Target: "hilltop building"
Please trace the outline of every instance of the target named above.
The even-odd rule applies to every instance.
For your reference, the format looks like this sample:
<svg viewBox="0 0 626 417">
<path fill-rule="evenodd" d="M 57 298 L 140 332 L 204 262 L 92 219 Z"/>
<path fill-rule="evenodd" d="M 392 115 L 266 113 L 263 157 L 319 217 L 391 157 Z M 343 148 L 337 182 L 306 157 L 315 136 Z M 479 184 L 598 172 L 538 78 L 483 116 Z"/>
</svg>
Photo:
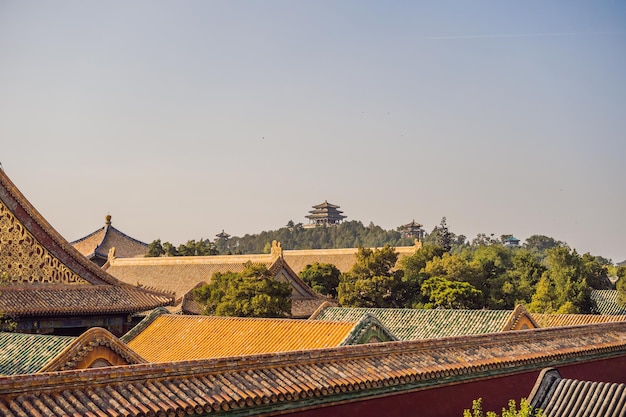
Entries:
<svg viewBox="0 0 626 417">
<path fill-rule="evenodd" d="M 342 215 L 343 212 L 339 210 L 340 206 L 331 204 L 326 201 L 323 203 L 313 206 L 313 210 L 309 211 L 310 215 L 304 216 L 309 219 L 309 224 L 302 227 L 309 228 L 320 226 L 331 226 L 340 224 L 348 216 Z"/>
<path fill-rule="evenodd" d="M 422 228 L 423 225 L 416 222 L 413 219 L 412 222 L 405 225 L 403 225 L 399 228 L 403 238 L 409 238 L 416 239 L 420 241 L 423 241 L 425 231 Z"/>
<path fill-rule="evenodd" d="M 518 247 L 520 246 L 519 243 L 521 241 L 513 236 L 508 236 L 510 237 L 506 238 L 503 244 L 506 247 Z"/>
<path fill-rule="evenodd" d="M 146 255 L 148 251 L 148 244 L 144 243 L 125 234 L 111 225 L 111 215 L 105 216 L 105 226 L 86 236 L 70 243 L 86 257 L 101 268 L 107 260 L 109 251 L 114 247 L 119 257 L 142 257 Z"/>
</svg>

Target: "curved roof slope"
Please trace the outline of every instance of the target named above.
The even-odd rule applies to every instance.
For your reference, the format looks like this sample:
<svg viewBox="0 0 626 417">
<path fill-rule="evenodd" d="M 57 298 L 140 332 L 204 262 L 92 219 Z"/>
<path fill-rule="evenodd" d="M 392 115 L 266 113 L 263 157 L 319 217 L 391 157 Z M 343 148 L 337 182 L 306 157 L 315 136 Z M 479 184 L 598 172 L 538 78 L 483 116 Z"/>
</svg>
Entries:
<svg viewBox="0 0 626 417">
<path fill-rule="evenodd" d="M 81 305 L 89 305 L 93 312 L 101 308 L 114 312 L 119 305 L 119 312 L 141 311 L 172 303 L 173 299 L 170 295 L 149 291 L 124 284 L 98 267 L 83 256 L 62 237 L 36 210 L 26 199 L 0 168 L 0 271 L 8 273 L 10 280 L 9 284 L 0 285 L 0 309 L 9 314 L 21 314 L 28 315 L 31 311 L 36 314 L 43 314 L 53 311 L 75 311 L 81 309 L 75 305 L 76 299 L 81 299 Z M 34 302 L 30 301 L 29 290 L 34 298 Z M 45 310 L 53 304 L 50 310 Z"/>
<path fill-rule="evenodd" d="M 257 355 L 160 364 L 153 363 L 73 371 L 47 373 L 45 377 L 33 375 L 0 377 L 0 413 L 7 416 L 50 416 L 83 415 L 87 413 L 131 416 L 222 413 L 232 411 L 242 415 L 254 415 L 292 412 L 353 401 L 361 401 L 386 395 L 399 395 L 424 389 L 433 389 L 538 370 L 550 366 L 564 366 L 605 359 L 625 357 L 626 353 L 626 323 L 605 323 L 595 325 L 533 330 L 432 340 L 406 341 Z"/>
<path fill-rule="evenodd" d="M 540 327 L 550 327 L 573 326 L 590 324 L 622 321 L 626 321 L 626 315 L 605 315 L 583 314 L 544 314 L 532 313 L 532 316 Z"/>
<path fill-rule="evenodd" d="M 126 343 L 134 351 L 150 362 L 162 362 L 213 358 L 332 347 L 339 346 L 355 327 L 356 322 L 329 322 L 288 319 L 248 318 L 205 316 L 190 316 L 167 314 L 162 314 L 152 320 L 145 328 Z"/>
<path fill-rule="evenodd" d="M 341 272 L 348 272 L 356 262 L 356 255 L 359 248 L 345 248 L 341 249 L 322 249 L 300 250 L 286 250 L 283 252 L 285 260 L 298 275 L 304 270 L 307 265 L 311 265 L 316 262 L 321 263 L 326 263 L 335 265 Z M 415 253 L 419 246 L 404 246 L 394 248 L 398 254 L 398 260 Z"/>
<path fill-rule="evenodd" d="M 455 336 L 491 333 L 515 329 L 515 320 L 519 319 L 520 315 L 529 314 L 519 305 L 515 311 L 507 310 L 479 310 L 409 309 L 361 308 L 327 307 L 313 315 L 310 319 L 317 320 L 346 321 L 357 321 L 366 314 L 370 314 L 377 318 L 391 332 L 401 340 L 408 340 L 429 339 Z M 532 327 L 536 327 L 534 323 L 528 322 Z"/>
<path fill-rule="evenodd" d="M 593 310 L 599 314 L 604 315 L 622 315 L 626 314 L 626 306 L 621 306 L 617 301 L 617 290 L 593 290 L 591 293 L 591 301 Z"/>
<path fill-rule="evenodd" d="M 107 215 L 105 221 L 105 226 L 86 236 L 70 243 L 86 257 L 90 259 L 97 257 L 106 261 L 110 249 L 114 247 L 116 255 L 120 257 L 132 257 L 143 256 L 147 253 L 148 245 L 123 233 L 111 225 L 111 216 Z"/>
</svg>

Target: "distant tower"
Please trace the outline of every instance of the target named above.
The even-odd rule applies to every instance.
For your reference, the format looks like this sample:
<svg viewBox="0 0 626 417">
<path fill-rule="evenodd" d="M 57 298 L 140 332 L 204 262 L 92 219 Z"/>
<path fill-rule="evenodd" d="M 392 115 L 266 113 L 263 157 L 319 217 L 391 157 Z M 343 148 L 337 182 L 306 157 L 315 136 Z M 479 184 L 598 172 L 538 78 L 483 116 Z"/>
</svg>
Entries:
<svg viewBox="0 0 626 417">
<path fill-rule="evenodd" d="M 509 247 L 518 247 L 520 246 L 519 243 L 521 241 L 513 236 L 508 236 L 504 242 L 504 246 Z"/>
<path fill-rule="evenodd" d="M 324 201 L 324 203 L 313 206 L 313 210 L 309 211 L 310 215 L 304 216 L 309 219 L 309 224 L 305 227 L 325 226 L 338 225 L 348 216 L 342 215 L 343 212 L 339 210 L 340 206 L 334 205 Z"/>
<path fill-rule="evenodd" d="M 422 228 L 423 225 L 418 223 L 413 220 L 411 223 L 404 225 L 399 228 L 402 235 L 402 237 L 417 239 L 422 242 L 424 235 L 424 231 Z"/>
</svg>

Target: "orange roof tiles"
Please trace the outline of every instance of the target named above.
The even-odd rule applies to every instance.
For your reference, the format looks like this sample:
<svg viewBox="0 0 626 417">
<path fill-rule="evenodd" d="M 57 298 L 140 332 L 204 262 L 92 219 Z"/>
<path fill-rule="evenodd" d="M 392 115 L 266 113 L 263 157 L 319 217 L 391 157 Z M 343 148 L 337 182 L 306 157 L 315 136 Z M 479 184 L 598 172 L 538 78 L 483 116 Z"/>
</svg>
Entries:
<svg viewBox="0 0 626 417">
<path fill-rule="evenodd" d="M 121 415 L 126 416 L 202 414 L 232 412 L 242 415 L 272 415 L 356 401 L 363 401 L 387 395 L 400 395 L 426 389 L 439 389 L 447 386 L 535 371 L 550 366 L 564 366 L 614 358 L 618 360 L 626 355 L 626 325 L 622 323 L 605 323 L 585 326 L 531 330 L 428 340 L 383 343 L 301 351 L 180 362 L 154 363 L 32 375 L 0 377 L 0 414 L 10 416 Z"/>
<path fill-rule="evenodd" d="M 188 316 L 164 314 L 157 317 L 146 328 L 126 344 L 149 362 L 161 362 L 212 358 L 333 347 L 338 346 L 350 333 L 355 326 L 356 322 L 332 322 L 279 319 L 240 318 L 208 316 Z"/>
</svg>

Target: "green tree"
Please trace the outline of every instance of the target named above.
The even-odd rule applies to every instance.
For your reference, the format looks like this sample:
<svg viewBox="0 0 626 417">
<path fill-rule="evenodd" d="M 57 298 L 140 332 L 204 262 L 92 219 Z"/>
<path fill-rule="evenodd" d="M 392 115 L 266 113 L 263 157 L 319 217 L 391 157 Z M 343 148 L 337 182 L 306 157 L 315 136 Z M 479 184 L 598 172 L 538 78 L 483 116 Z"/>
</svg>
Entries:
<svg viewBox="0 0 626 417">
<path fill-rule="evenodd" d="M 160 239 L 156 239 L 148 245 L 148 250 L 145 256 L 146 257 L 159 257 L 165 255 L 165 250 L 164 250 Z"/>
<path fill-rule="evenodd" d="M 289 283 L 280 282 L 274 279 L 266 266 L 253 264 L 249 262 L 245 264 L 245 269 L 240 273 L 231 272 L 214 274 L 210 283 L 194 290 L 194 296 L 197 301 L 205 306 L 205 313 L 211 315 L 245 317 L 287 317 L 291 311 L 291 287 Z"/>
<path fill-rule="evenodd" d="M 454 281 L 441 277 L 437 276 L 427 279 L 422 286 L 422 292 L 430 301 L 436 307 L 440 307 L 448 309 L 476 309 L 481 308 L 482 302 L 482 292 L 467 282 L 461 281 Z"/>
<path fill-rule="evenodd" d="M 300 274 L 300 278 L 304 280 L 314 291 L 324 295 L 329 295 L 333 297 L 337 297 L 337 288 L 339 284 L 339 279 L 341 272 L 332 264 L 315 262 L 311 265 L 307 265 Z"/>
<path fill-rule="evenodd" d="M 390 308 L 403 306 L 405 300 L 402 299 L 402 271 L 394 269 L 398 256 L 393 247 L 387 245 L 380 249 L 370 249 L 361 247 L 358 249 L 356 262 L 350 271 L 341 275 L 338 290 L 339 303 L 345 307 L 371 307 Z"/>
<path fill-rule="evenodd" d="M 554 238 L 543 235 L 532 235 L 524 241 L 523 247 L 535 254 L 543 258 L 546 251 L 549 249 L 565 245 L 564 242 L 559 241 L 554 239 Z"/>
<path fill-rule="evenodd" d="M 437 243 L 444 251 L 448 252 L 451 250 L 453 237 L 449 231 L 446 222 L 446 217 L 443 217 L 437 230 Z"/>
<path fill-rule="evenodd" d="M 421 289 L 423 282 L 431 276 L 425 270 L 427 264 L 436 257 L 440 257 L 444 254 L 444 250 L 439 246 L 431 244 L 424 244 L 421 248 L 411 255 L 403 258 L 399 261 L 399 266 L 403 273 L 402 279 L 404 283 L 403 287 L 404 291 L 405 307 L 412 308 L 416 308 L 428 302 L 422 294 Z"/>
</svg>

